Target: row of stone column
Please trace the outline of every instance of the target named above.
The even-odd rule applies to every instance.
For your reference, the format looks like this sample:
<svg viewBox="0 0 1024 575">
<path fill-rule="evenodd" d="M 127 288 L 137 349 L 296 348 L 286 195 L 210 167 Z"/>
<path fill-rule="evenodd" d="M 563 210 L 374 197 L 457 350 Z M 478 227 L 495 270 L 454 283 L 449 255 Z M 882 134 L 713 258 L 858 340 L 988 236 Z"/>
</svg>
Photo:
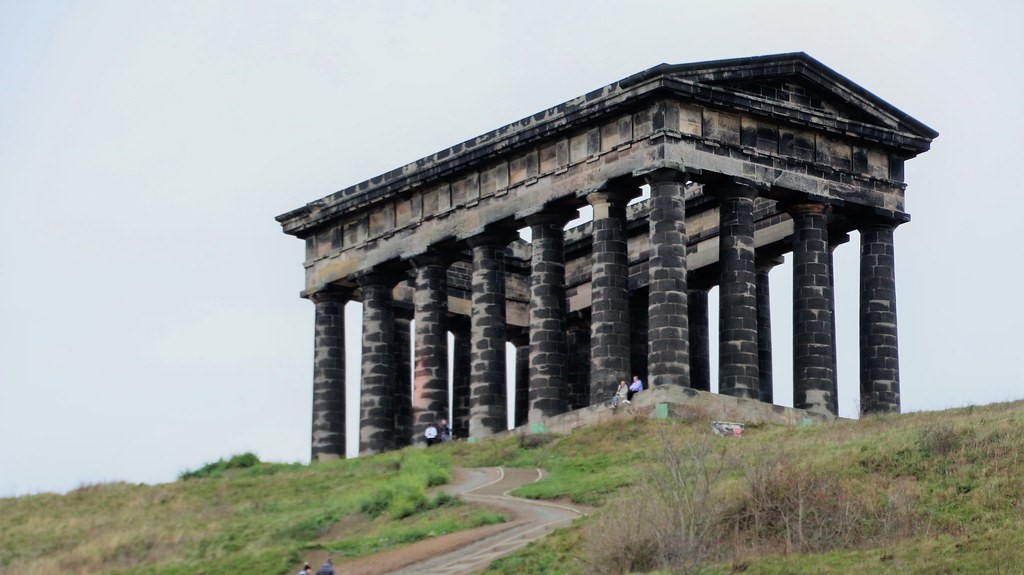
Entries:
<svg viewBox="0 0 1024 575">
<path fill-rule="evenodd" d="M 449 400 L 447 278 L 448 260 L 436 252 L 415 259 L 414 398 L 408 395 L 398 348 L 408 340 L 408 321 L 393 316 L 393 275 L 369 272 L 360 278 L 363 301 L 363 341 L 360 451 L 375 452 L 395 448 L 447 414 Z M 644 176 L 650 187 L 647 338 L 647 378 L 651 386 L 676 385 L 706 390 L 710 387 L 707 324 L 707 290 L 687 289 L 685 191 L 689 175 L 674 169 L 657 169 Z M 770 319 L 768 300 L 768 271 L 775 262 L 758 262 L 754 245 L 754 202 L 758 190 L 738 182 L 704 188 L 720 200 L 719 259 L 719 393 L 772 402 Z M 533 235 L 527 339 L 517 345 L 518 373 L 528 373 L 528 380 L 517 381 L 517 421 L 534 421 L 569 410 L 568 369 L 573 360 L 566 322 L 564 226 L 574 213 L 548 210 L 526 218 Z M 837 408 L 832 256 L 825 205 L 806 201 L 788 207 L 794 223 L 793 248 L 794 407 L 835 415 Z M 456 348 L 468 347 L 468 371 L 455 366 L 456 423 L 467 422 L 464 432 L 474 438 L 507 428 L 505 346 L 510 336 L 506 329 L 503 254 L 511 235 L 491 230 L 469 240 L 473 258 L 471 316 L 468 336 L 456 337 Z M 593 207 L 590 328 L 588 342 L 590 403 L 598 401 L 631 373 L 631 352 L 626 204 L 640 192 L 636 187 L 609 187 L 587 196 Z M 863 412 L 899 410 L 892 224 L 878 219 L 861 229 L 861 366 Z M 344 454 L 344 338 L 341 296 L 324 293 L 312 297 L 317 306 L 314 388 L 313 457 L 340 456 Z"/>
</svg>

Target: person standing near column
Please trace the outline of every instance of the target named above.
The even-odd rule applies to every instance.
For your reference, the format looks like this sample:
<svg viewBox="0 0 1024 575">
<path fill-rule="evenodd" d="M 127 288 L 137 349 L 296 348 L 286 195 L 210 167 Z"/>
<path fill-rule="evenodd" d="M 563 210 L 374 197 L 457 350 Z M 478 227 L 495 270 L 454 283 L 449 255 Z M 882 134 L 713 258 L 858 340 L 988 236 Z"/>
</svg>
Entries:
<svg viewBox="0 0 1024 575">
<path fill-rule="evenodd" d="M 426 427 L 424 432 L 425 442 L 428 448 L 437 442 L 438 433 L 438 429 L 435 425 L 431 423 Z"/>
</svg>

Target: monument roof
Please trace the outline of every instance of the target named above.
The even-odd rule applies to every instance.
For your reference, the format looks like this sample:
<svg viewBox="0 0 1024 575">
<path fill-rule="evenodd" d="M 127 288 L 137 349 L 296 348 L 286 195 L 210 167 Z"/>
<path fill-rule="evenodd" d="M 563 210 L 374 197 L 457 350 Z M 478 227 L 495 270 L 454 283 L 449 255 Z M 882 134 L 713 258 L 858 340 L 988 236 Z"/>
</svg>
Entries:
<svg viewBox="0 0 1024 575">
<path fill-rule="evenodd" d="M 346 211 L 403 190 L 481 165 L 496 157 L 613 114 L 667 94 L 675 100 L 748 113 L 780 122 L 857 138 L 894 149 L 906 159 L 928 150 L 937 132 L 803 52 L 788 53 L 682 64 L 661 64 L 635 74 L 581 96 L 314 201 L 277 217 L 285 233 L 303 237 L 321 224 Z"/>
</svg>

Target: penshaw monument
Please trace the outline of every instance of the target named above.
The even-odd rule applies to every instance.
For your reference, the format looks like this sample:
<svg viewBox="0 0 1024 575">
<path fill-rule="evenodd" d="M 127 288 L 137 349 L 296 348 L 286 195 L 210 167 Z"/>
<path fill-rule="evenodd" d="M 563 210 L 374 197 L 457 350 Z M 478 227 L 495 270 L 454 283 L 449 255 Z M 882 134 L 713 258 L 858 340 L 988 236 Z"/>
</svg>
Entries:
<svg viewBox="0 0 1024 575">
<path fill-rule="evenodd" d="M 676 65 L 662 64 L 277 216 L 285 233 L 305 240 L 305 296 L 315 304 L 312 440 L 312 460 L 346 456 L 345 362 L 344 308 L 348 301 L 362 302 L 359 452 L 374 453 L 411 444 L 429 423 L 450 418 L 456 437 L 477 438 L 554 416 L 600 402 L 622 378 L 637 374 L 650 386 L 710 391 L 711 361 L 718 363 L 718 395 L 772 404 L 771 337 L 768 272 L 788 253 L 792 263 L 793 407 L 811 413 L 837 415 L 836 343 L 833 250 L 855 230 L 859 235 L 859 392 L 861 413 L 900 411 L 900 387 L 896 307 L 894 229 L 910 219 L 905 210 L 904 162 L 927 150 L 938 133 L 802 52 Z M 708 291 L 719 288 L 718 334 L 709 333 Z M 566 228 L 589 205 L 593 220 Z M 513 365 L 505 365 L 508 344 L 515 346 Z M 709 357 L 712 337 L 718 340 L 718 358 Z"/>
</svg>

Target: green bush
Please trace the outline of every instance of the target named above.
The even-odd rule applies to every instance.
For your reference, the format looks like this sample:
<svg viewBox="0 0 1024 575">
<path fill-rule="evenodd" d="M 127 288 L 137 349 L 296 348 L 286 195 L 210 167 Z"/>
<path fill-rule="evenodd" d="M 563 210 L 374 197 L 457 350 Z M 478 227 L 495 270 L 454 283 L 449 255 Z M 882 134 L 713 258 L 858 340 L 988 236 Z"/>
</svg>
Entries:
<svg viewBox="0 0 1024 575">
<path fill-rule="evenodd" d="M 424 450 L 408 449 L 401 452 L 398 464 L 398 473 L 374 491 L 361 502 L 360 511 L 372 517 L 377 517 L 384 514 L 393 519 L 398 520 L 409 516 L 450 502 L 448 498 L 439 496 L 432 499 L 428 497 L 426 490 L 430 487 L 446 484 L 451 481 L 451 473 L 448 467 L 446 458 L 429 455 Z"/>
<path fill-rule="evenodd" d="M 179 479 L 184 480 L 213 477 L 218 477 L 223 476 L 226 471 L 233 469 L 246 469 L 256 467 L 261 463 L 258 457 L 254 454 L 250 452 L 234 455 L 228 460 L 221 459 L 216 462 L 209 463 L 194 471 L 186 471 L 179 476 Z"/>
<path fill-rule="evenodd" d="M 393 492 L 393 496 L 388 507 L 389 518 L 399 520 L 412 515 L 427 508 L 429 501 L 423 488 L 415 485 L 404 485 Z"/>
</svg>

